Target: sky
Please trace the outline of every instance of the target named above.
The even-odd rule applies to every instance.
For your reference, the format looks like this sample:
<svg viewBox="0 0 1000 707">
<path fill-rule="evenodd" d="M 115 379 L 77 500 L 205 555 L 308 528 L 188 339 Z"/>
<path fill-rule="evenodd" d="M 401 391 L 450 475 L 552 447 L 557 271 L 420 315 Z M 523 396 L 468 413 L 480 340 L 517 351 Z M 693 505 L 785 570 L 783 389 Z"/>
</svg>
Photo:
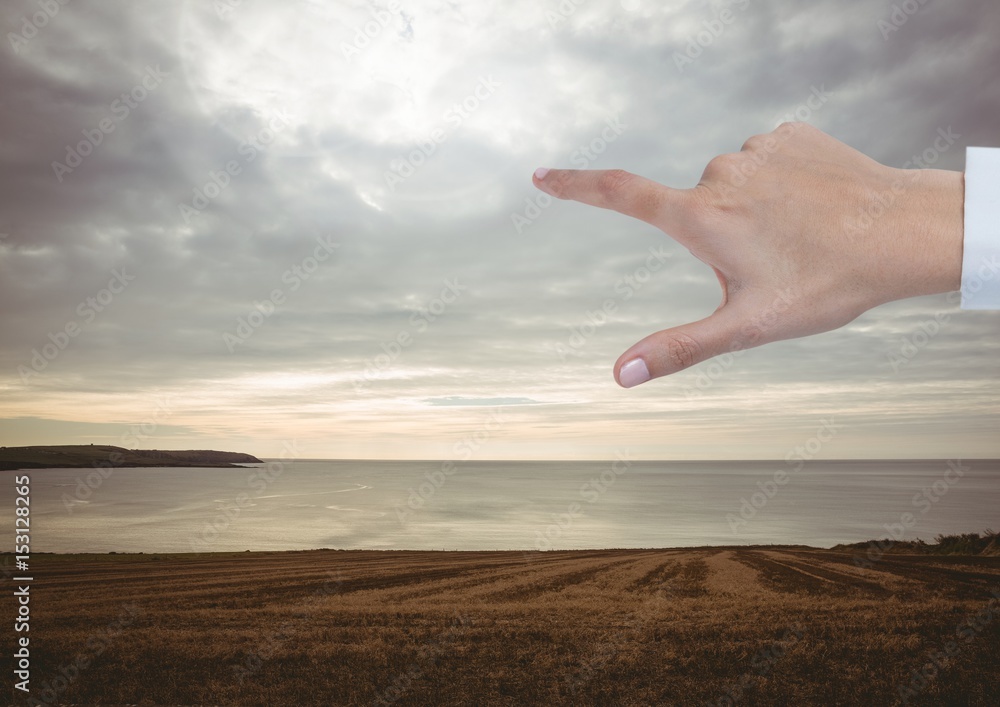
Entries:
<svg viewBox="0 0 1000 707">
<path fill-rule="evenodd" d="M 100 443 L 142 448 L 216 448 L 276 458 L 290 448 L 303 458 L 612 459 L 618 452 L 645 459 L 1000 457 L 1000 312 L 960 311 L 944 294 L 883 305 L 840 330 L 717 359 L 632 390 L 619 389 L 610 372 L 618 354 L 647 334 L 711 314 L 721 299 L 714 273 L 666 235 L 646 224 L 576 203 L 550 201 L 531 185 L 536 166 L 630 170 L 674 187 L 694 186 L 708 161 L 791 117 L 806 121 L 889 166 L 904 167 L 945 133 L 959 136 L 932 156 L 935 168 L 962 170 L 967 146 L 1000 146 L 1000 7 L 994 0 L 702 2 L 637 0 L 349 2 L 236 0 L 169 2 L 10 0 L 0 13 L 0 371 L 0 445 Z"/>
</svg>

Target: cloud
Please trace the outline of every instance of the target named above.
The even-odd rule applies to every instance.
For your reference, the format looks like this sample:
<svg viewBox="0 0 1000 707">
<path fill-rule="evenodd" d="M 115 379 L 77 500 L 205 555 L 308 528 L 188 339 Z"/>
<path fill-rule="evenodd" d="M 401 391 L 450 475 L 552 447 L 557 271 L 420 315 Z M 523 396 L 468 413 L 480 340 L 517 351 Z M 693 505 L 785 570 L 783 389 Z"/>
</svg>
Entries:
<svg viewBox="0 0 1000 707">
<path fill-rule="evenodd" d="M 3 443 L 62 437 L 73 423 L 119 425 L 142 420 L 162 390 L 174 396 L 170 423 L 182 431 L 148 446 L 238 446 L 265 455 L 289 438 L 305 439 L 311 456 L 442 457 L 477 422 L 466 419 L 472 407 L 504 404 L 514 412 L 482 456 L 605 457 L 626 443 L 652 457 L 783 456 L 823 415 L 855 423 L 835 455 L 884 456 L 995 452 L 981 430 L 997 413 L 996 313 L 961 313 L 940 297 L 882 306 L 840 332 L 751 351 L 722 371 L 709 362 L 638 392 L 617 390 L 609 372 L 620 351 L 649 333 L 708 315 L 719 301 L 712 271 L 653 228 L 613 213 L 561 202 L 540 206 L 529 175 L 539 165 L 621 167 L 678 187 L 694 185 L 709 159 L 772 127 L 820 89 L 829 99 L 808 120 L 876 159 L 900 167 L 949 126 L 962 136 L 935 166 L 961 170 L 965 145 L 1000 145 L 995 116 L 1000 105 L 998 10 L 989 0 L 927 4 L 884 40 L 878 25 L 892 5 L 871 0 L 801 6 L 785 3 L 510 2 L 406 4 L 401 14 L 368 2 L 242 2 L 220 16 L 213 4 L 169 2 L 150 7 L 80 0 L 65 6 L 27 41 L 2 45 L 0 91 L 18 98 L 0 106 L 0 234 L 0 417 L 30 421 L 0 426 Z M 951 313 L 947 325 L 895 372 L 889 358 L 940 310 Z M 18 33 L 39 5 L 19 0 L 0 9 L 2 25 Z M 623 285 L 658 246 L 664 263 L 625 298 Z M 717 36 L 700 34 L 728 8 L 733 18 Z M 608 298 L 618 302 L 617 314 L 594 325 L 594 314 Z M 122 292 L 105 294 L 116 271 L 134 277 Z M 82 157 L 71 172 L 58 174 L 52 162 L 69 163 L 73 150 Z M 679 72 L 676 59 L 694 45 L 701 52 Z M 322 261 L 315 250 L 322 238 L 338 246 Z M 584 344 L 565 355 L 566 342 L 585 328 Z M 96 441 L 112 441 L 113 429 L 91 428 Z M 601 136 L 611 119 L 624 127 L 609 140 Z M 890 418 L 913 426 L 886 434 Z M 519 233 L 512 216 L 533 215 Z M 165 78 L 144 87 L 151 67 Z"/>
<path fill-rule="evenodd" d="M 448 396 L 441 398 L 430 398 L 424 401 L 433 406 L 500 406 L 531 405 L 540 404 L 540 402 L 529 398 L 470 398 L 459 396 Z"/>
</svg>

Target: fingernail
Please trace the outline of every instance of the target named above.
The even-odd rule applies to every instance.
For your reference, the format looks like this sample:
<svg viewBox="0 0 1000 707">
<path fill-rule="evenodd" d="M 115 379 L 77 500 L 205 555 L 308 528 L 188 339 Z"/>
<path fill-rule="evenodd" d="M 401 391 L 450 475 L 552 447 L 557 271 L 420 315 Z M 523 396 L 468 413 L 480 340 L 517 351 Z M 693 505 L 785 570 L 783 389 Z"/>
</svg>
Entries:
<svg viewBox="0 0 1000 707">
<path fill-rule="evenodd" d="M 549 172 L 549 168 L 539 168 L 535 170 L 534 175 L 535 178 L 540 181 L 544 179 Z"/>
<path fill-rule="evenodd" d="M 646 382 L 651 378 L 647 367 L 642 358 L 637 358 L 628 362 L 621 367 L 619 373 L 619 381 L 622 386 L 626 388 L 630 388 Z"/>
</svg>

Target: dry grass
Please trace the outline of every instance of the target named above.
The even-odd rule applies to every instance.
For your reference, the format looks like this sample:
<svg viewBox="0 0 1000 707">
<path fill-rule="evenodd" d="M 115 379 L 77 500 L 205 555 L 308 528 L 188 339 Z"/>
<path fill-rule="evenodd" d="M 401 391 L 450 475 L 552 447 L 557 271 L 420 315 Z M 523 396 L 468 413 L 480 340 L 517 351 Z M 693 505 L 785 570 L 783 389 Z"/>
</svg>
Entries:
<svg viewBox="0 0 1000 707">
<path fill-rule="evenodd" d="M 868 705 L 901 703 L 899 688 L 951 640 L 959 648 L 908 702 L 917 705 L 994 705 L 1000 703 L 1000 602 L 993 600 L 994 616 L 985 615 L 994 589 L 1000 597 L 1000 557 L 888 556 L 870 568 L 857 568 L 848 554 L 811 549 L 707 548 L 687 550 L 548 552 L 353 552 L 331 551 L 197 555 L 34 556 L 31 631 L 33 694 L 43 698 L 45 685 L 57 687 L 60 704 L 352 705 L 357 704 L 454 705 L 596 704 L 605 705 Z M 89 662 L 70 681 L 56 678 L 80 656 Z M 979 628 L 967 642 L 958 633 L 978 614 Z M 10 617 L 15 609 L 8 591 L 5 612 Z"/>
</svg>

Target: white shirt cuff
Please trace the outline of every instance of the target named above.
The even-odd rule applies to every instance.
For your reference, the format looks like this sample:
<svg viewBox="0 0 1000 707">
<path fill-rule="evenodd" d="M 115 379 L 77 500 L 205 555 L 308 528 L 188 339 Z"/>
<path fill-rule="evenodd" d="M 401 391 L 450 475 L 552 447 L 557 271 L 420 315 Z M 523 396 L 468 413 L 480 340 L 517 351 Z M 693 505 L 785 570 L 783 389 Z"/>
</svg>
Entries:
<svg viewBox="0 0 1000 707">
<path fill-rule="evenodd" d="M 964 243 L 962 273 L 961 308 L 967 310 L 991 310 L 1000 309 L 1000 148 L 968 147 L 966 155 L 964 219 Z"/>
</svg>

